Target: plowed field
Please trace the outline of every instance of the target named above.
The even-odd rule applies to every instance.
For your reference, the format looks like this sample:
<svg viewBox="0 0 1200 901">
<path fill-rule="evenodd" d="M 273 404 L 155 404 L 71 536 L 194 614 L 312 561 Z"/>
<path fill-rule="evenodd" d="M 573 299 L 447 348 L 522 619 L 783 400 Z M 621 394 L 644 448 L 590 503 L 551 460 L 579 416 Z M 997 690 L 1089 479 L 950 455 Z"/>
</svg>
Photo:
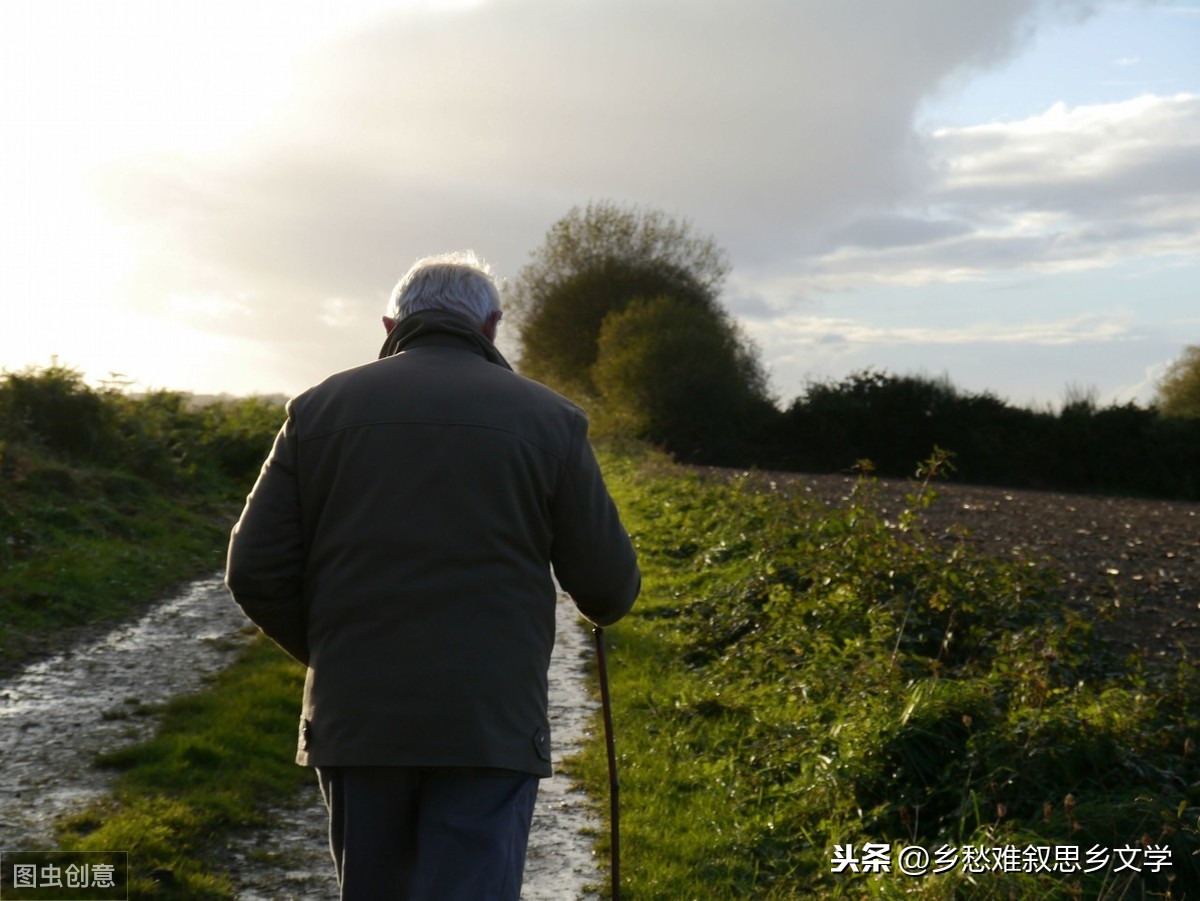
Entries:
<svg viewBox="0 0 1200 901">
<path fill-rule="evenodd" d="M 951 540 L 966 540 L 989 555 L 1047 566 L 1057 575 L 1061 592 L 1077 609 L 1096 612 L 1099 628 L 1123 650 L 1161 658 L 1182 654 L 1200 658 L 1200 504 L 981 487 L 936 483 L 937 500 L 922 515 L 925 534 Z M 847 497 L 855 484 L 852 476 L 775 474 L 768 477 L 830 504 Z M 898 514 L 916 485 L 910 482 L 879 480 L 879 501 L 883 515 Z"/>
</svg>

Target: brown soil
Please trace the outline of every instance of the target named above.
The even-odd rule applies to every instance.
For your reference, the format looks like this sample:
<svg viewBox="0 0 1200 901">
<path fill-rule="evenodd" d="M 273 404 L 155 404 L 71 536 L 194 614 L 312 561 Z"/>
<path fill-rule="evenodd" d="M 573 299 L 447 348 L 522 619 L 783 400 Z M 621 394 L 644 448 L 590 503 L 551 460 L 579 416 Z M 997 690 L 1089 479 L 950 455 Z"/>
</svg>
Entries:
<svg viewBox="0 0 1200 901">
<path fill-rule="evenodd" d="M 1096 613 L 1100 631 L 1115 641 L 1117 649 L 1151 658 L 1200 657 L 1200 504 L 969 486 L 938 483 L 933 486 L 939 498 L 922 515 L 925 534 L 959 541 L 963 529 L 967 540 L 989 555 L 1045 565 L 1057 575 L 1064 596 L 1078 609 Z M 854 485 L 854 477 L 773 473 L 766 476 L 782 485 L 789 484 L 822 501 L 833 504 L 848 496 Z M 881 512 L 898 514 L 917 485 L 911 482 L 879 480 Z"/>
</svg>

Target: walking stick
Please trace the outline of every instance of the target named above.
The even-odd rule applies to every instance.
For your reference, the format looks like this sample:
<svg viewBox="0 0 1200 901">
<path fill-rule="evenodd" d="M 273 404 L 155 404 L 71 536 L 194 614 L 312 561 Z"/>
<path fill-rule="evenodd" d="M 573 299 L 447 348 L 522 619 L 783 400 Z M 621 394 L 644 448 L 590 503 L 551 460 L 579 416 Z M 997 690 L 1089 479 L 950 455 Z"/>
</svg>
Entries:
<svg viewBox="0 0 1200 901">
<path fill-rule="evenodd" d="M 618 786 L 611 706 L 609 692 L 606 659 L 602 628 L 597 626 L 593 629 L 597 655 L 609 774 L 611 853 L 611 893 L 613 901 L 619 901 L 619 809 Z"/>
</svg>

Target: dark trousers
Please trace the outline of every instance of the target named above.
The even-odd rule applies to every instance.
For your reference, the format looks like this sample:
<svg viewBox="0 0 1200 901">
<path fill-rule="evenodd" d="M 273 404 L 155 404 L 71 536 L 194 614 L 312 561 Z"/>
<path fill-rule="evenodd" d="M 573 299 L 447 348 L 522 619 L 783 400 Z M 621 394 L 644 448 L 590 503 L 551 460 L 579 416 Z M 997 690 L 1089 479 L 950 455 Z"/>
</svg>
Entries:
<svg viewBox="0 0 1200 901">
<path fill-rule="evenodd" d="M 537 776 L 505 770 L 468 768 L 358 767 L 318 767 L 317 774 L 330 815 L 329 837 L 343 901 L 456 901 L 503 901 L 519 899 L 528 837 L 538 784 Z"/>
</svg>

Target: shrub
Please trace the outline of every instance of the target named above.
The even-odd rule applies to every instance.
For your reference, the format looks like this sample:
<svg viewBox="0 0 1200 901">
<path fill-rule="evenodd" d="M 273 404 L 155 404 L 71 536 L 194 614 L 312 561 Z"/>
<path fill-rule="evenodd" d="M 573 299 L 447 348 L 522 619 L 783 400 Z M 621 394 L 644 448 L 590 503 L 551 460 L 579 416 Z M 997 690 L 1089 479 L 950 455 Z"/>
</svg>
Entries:
<svg viewBox="0 0 1200 901">
<path fill-rule="evenodd" d="M 7 373 L 0 385 L 0 436 L 10 443 L 32 442 L 55 454 L 73 458 L 96 457 L 107 458 L 115 452 L 117 441 L 117 424 L 113 409 L 103 396 L 88 388 L 77 370 L 55 364 L 44 369 L 29 368 L 20 373 Z"/>
<path fill-rule="evenodd" d="M 693 307 L 666 295 L 649 300 L 637 298 L 622 310 L 606 316 L 598 339 L 598 356 L 591 379 L 604 400 L 604 414 L 638 437 L 662 446 L 682 460 L 732 464 L 743 458 L 759 425 L 775 412 L 766 396 L 765 379 L 753 351 L 726 317 L 714 311 Z"/>
</svg>

